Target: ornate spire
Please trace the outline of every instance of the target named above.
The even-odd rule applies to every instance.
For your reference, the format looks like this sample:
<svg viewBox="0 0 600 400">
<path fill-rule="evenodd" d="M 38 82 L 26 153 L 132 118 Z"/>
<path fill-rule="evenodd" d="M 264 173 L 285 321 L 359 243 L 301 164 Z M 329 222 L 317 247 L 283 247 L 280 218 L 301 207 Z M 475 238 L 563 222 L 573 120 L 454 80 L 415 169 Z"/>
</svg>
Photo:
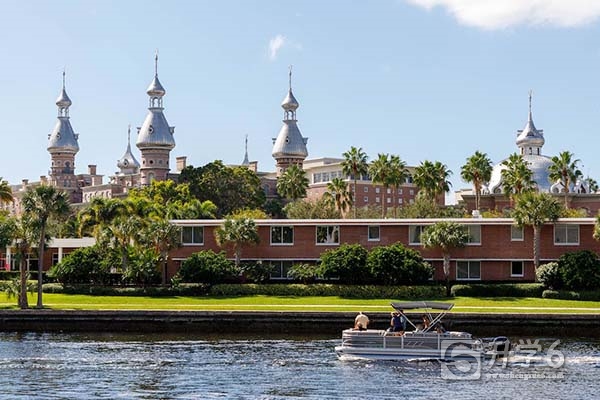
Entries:
<svg viewBox="0 0 600 400">
<path fill-rule="evenodd" d="M 163 107 L 162 98 L 165 94 L 165 91 L 158 79 L 157 71 L 158 59 L 158 50 L 155 54 L 155 75 L 150 85 L 147 90 L 147 93 L 150 97 L 149 111 L 143 124 L 138 130 L 138 136 L 136 144 L 139 149 L 161 147 L 159 148 L 171 149 L 175 147 L 175 142 L 173 137 L 174 127 L 169 126 L 163 112 Z M 142 155 L 142 160 L 145 158 Z"/>
<path fill-rule="evenodd" d="M 521 149 L 521 154 L 524 155 L 530 154 L 531 155 L 541 155 L 541 147 L 544 145 L 545 141 L 543 134 L 543 130 L 538 130 L 535 126 L 532 116 L 532 97 L 533 91 L 530 89 L 528 99 L 528 120 L 523 130 L 519 130 L 516 142 L 517 146 Z"/>
<path fill-rule="evenodd" d="M 65 86 L 66 76 L 66 69 L 63 69 L 62 78 L 62 89 L 56 101 L 56 105 L 58 106 L 58 117 L 68 117 L 68 110 L 72 103 L 66 92 Z"/>
<path fill-rule="evenodd" d="M 242 164 L 243 166 L 247 166 L 249 165 L 248 148 L 248 136 L 246 133 L 245 140 L 245 155 Z"/>
<path fill-rule="evenodd" d="M 287 95 L 281 105 L 285 111 L 283 125 L 277 137 L 273 139 L 273 146 L 272 155 L 275 159 L 277 163 L 277 171 L 278 175 L 284 171 L 289 165 L 294 164 L 301 166 L 304 160 L 308 155 L 306 144 L 308 139 L 303 137 L 297 125 L 296 110 L 299 105 L 292 92 L 291 78 L 292 74 L 292 68 L 290 65 L 289 76 L 289 87 Z"/>
<path fill-rule="evenodd" d="M 162 107 L 162 98 L 166 93 L 165 89 L 161 84 L 158 78 L 158 72 L 157 74 L 158 66 L 158 50 L 156 50 L 155 57 L 155 74 L 153 79 L 147 90 L 148 97 L 150 95 L 149 106 L 152 107 Z"/>
<path fill-rule="evenodd" d="M 79 149 L 78 142 L 78 135 L 74 132 L 69 119 L 69 108 L 72 103 L 66 92 L 66 71 L 63 69 L 62 78 L 62 89 L 55 103 L 58 107 L 58 119 L 53 130 L 48 136 L 49 141 L 47 149 L 51 153 L 66 153 L 73 154 L 77 153 Z"/>
<path fill-rule="evenodd" d="M 130 143 L 131 125 L 128 125 L 128 131 L 127 146 L 126 151 L 122 158 L 118 160 L 117 165 L 120 170 L 121 170 L 121 174 L 133 174 L 137 173 L 140 166 L 139 162 L 136 159 L 132 153 Z"/>
<path fill-rule="evenodd" d="M 296 111 L 299 106 L 299 104 L 292 92 L 292 67 L 290 64 L 289 69 L 289 88 L 288 92 L 281 105 L 284 110 L 284 120 L 296 120 Z"/>
</svg>

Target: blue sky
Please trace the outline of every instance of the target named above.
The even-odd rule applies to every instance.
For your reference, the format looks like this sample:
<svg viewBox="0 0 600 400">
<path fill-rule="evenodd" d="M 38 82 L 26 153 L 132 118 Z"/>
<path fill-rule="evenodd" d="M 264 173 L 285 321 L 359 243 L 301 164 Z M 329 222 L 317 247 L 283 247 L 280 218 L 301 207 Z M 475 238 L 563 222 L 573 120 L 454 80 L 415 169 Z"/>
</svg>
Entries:
<svg viewBox="0 0 600 400">
<path fill-rule="evenodd" d="M 125 152 L 128 125 L 140 126 L 147 112 L 146 89 L 153 76 L 155 49 L 159 50 L 159 77 L 167 92 L 164 100 L 166 120 L 176 127 L 171 166 L 176 156 L 188 155 L 188 164 L 200 166 L 219 158 L 226 163 L 241 163 L 244 153 L 244 137 L 248 134 L 250 159 L 259 161 L 259 170 L 273 171 L 272 140 L 280 130 L 283 113 L 280 104 L 288 88 L 288 65 L 293 65 L 293 88 L 300 105 L 297 115 L 300 129 L 308 141 L 309 158 L 338 157 L 352 146 L 362 147 L 373 160 L 380 153 L 397 154 L 411 166 L 427 159 L 443 161 L 453 172 L 453 190 L 470 186 L 460 180 L 460 167 L 477 149 L 485 152 L 497 163 L 516 150 L 516 131 L 526 124 L 529 89 L 533 90 L 533 116 L 537 127 L 544 130 L 546 141 L 543 152 L 551 156 L 568 149 L 581 159 L 583 173 L 600 180 L 597 139 L 600 122 L 600 1 L 591 0 L 502 0 L 450 0 L 312 1 L 285 2 L 275 1 L 3 1 L 0 15 L 2 96 L 0 102 L 4 149 L 0 162 L 0 176 L 14 184 L 25 178 L 36 180 L 49 171 L 47 136 L 54 126 L 57 110 L 54 102 L 60 91 L 63 67 L 67 72 L 67 91 L 72 100 L 71 122 L 79 137 L 80 152 L 76 156 L 76 173 L 86 172 L 88 164 L 97 164 L 98 172 L 108 176 L 116 171 L 116 162 Z"/>
</svg>

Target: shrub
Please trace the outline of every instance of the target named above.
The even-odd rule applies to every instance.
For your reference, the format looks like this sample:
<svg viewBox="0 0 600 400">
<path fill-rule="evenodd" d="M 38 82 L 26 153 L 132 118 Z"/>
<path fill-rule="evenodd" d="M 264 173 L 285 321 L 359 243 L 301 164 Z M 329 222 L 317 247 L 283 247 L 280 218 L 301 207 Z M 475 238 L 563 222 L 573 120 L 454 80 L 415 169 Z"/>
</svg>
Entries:
<svg viewBox="0 0 600 400">
<path fill-rule="evenodd" d="M 19 272 L 17 271 L 10 271 L 0 270 L 0 281 L 8 281 L 14 279 L 19 278 Z"/>
<path fill-rule="evenodd" d="M 584 250 L 575 252 L 563 254 L 558 261 L 565 289 L 578 290 L 593 290 L 600 287 L 600 263 L 596 253 L 588 250 Z"/>
<path fill-rule="evenodd" d="M 445 291 L 444 287 L 437 285 L 411 286 L 391 286 L 323 284 L 319 283 L 310 285 L 298 284 L 266 284 L 262 285 L 254 284 L 221 284 L 212 286 L 208 295 L 220 297 L 229 297 L 263 295 L 272 296 L 335 296 L 346 298 L 379 299 L 404 299 L 408 300 L 421 299 L 432 299 L 444 297 Z"/>
<path fill-rule="evenodd" d="M 52 267 L 48 274 L 59 282 L 65 284 L 102 284 L 106 283 L 109 273 L 109 268 L 106 262 L 105 252 L 98 246 L 91 246 L 77 249 L 65 256 L 62 261 Z"/>
<path fill-rule="evenodd" d="M 201 284 L 181 284 L 176 287 L 113 287 L 85 285 L 64 285 L 56 283 L 43 284 L 43 291 L 47 293 L 80 294 L 108 296 L 200 296 L 208 294 L 208 286 Z"/>
<path fill-rule="evenodd" d="M 563 286 L 562 275 L 559 263 L 557 262 L 551 262 L 546 264 L 540 265 L 536 271 L 536 276 L 537 280 L 541 283 L 547 288 L 553 290 L 558 290 Z"/>
<path fill-rule="evenodd" d="M 210 250 L 195 253 L 183 262 L 178 274 L 182 282 L 195 283 L 204 283 L 213 284 L 223 282 L 227 279 L 236 275 L 236 270 L 234 265 L 226 257 L 224 252 L 216 253 Z"/>
<path fill-rule="evenodd" d="M 302 264 L 296 264 L 292 266 L 288 272 L 288 277 L 295 280 L 306 284 L 307 283 L 315 281 L 321 273 L 321 269 L 318 265 L 304 263 Z"/>
<path fill-rule="evenodd" d="M 367 250 L 359 244 L 342 244 L 339 248 L 325 251 L 321 256 L 321 266 L 324 277 L 339 278 L 340 282 L 354 284 L 368 282 L 371 278 L 370 271 L 366 268 L 367 254 Z"/>
<path fill-rule="evenodd" d="M 260 283 L 268 281 L 270 277 L 272 269 L 272 265 L 269 263 L 264 263 L 260 261 L 254 263 L 241 263 L 241 272 L 244 277 L 252 282 L 256 283 Z"/>
<path fill-rule="evenodd" d="M 424 261 L 420 253 L 412 249 L 408 249 L 398 242 L 397 244 L 377 247 L 370 251 L 367 258 L 367 264 L 372 274 L 378 282 L 387 285 L 410 284 L 418 284 L 427 282 L 433 275 L 433 268 L 428 263 Z"/>
<path fill-rule="evenodd" d="M 556 290 L 544 290 L 542 297 L 550 299 L 573 300 L 596 301 L 600 301 L 600 290 L 592 291 L 580 291 L 582 292 L 563 290 L 558 291 Z"/>
<path fill-rule="evenodd" d="M 159 268 L 160 256 L 156 250 L 152 249 L 143 249 L 145 250 L 133 251 L 129 257 L 129 261 L 126 269 L 123 274 L 124 281 L 145 286 L 159 283 L 161 279 Z"/>
<path fill-rule="evenodd" d="M 453 296 L 476 297 L 541 297 L 544 289 L 544 285 L 539 283 L 505 283 L 501 284 L 462 284 L 452 286 L 451 293 Z"/>
</svg>

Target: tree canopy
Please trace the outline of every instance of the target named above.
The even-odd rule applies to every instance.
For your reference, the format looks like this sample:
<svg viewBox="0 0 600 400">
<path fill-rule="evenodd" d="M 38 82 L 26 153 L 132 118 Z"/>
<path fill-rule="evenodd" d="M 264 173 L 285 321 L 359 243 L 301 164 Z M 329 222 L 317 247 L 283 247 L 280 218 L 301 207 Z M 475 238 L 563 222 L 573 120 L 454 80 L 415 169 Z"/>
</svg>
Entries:
<svg viewBox="0 0 600 400">
<path fill-rule="evenodd" d="M 179 179 L 179 183 L 188 183 L 191 195 L 203 202 L 209 199 L 216 207 L 215 216 L 219 218 L 240 209 L 251 209 L 264 207 L 265 199 L 265 194 L 261 187 L 260 179 L 255 172 L 243 166 L 228 167 L 223 164 L 219 159 L 200 167 L 187 166 L 181 173 Z"/>
</svg>

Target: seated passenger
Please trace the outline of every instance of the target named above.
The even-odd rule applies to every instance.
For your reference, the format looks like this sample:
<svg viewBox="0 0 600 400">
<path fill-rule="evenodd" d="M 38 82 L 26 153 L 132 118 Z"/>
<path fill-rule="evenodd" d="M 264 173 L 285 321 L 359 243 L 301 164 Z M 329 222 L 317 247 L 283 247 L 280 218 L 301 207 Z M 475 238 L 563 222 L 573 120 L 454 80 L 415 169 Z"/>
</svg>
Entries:
<svg viewBox="0 0 600 400">
<path fill-rule="evenodd" d="M 430 320 L 428 316 L 424 314 L 423 316 L 422 314 L 422 324 L 421 324 L 416 327 L 416 331 L 422 331 L 420 332 L 427 331 L 430 325 Z"/>
<path fill-rule="evenodd" d="M 356 316 L 355 321 L 354 330 L 357 330 L 362 331 L 366 330 L 369 322 L 369 318 L 361 312 L 358 312 L 360 313 Z"/>
<path fill-rule="evenodd" d="M 446 332 L 446 330 L 442 323 L 437 323 L 435 327 L 435 331 L 439 334 L 447 333 Z"/>
</svg>

